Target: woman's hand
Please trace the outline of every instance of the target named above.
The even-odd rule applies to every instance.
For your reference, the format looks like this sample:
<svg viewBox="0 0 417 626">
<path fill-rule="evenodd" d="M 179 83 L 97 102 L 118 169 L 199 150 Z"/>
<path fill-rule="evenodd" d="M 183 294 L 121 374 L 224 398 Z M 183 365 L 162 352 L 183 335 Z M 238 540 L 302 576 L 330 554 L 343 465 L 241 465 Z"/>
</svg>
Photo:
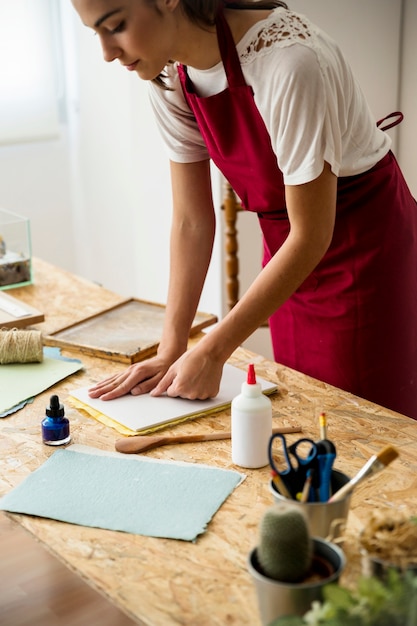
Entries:
<svg viewBox="0 0 417 626">
<path fill-rule="evenodd" d="M 89 389 L 89 396 L 93 398 L 99 398 L 103 400 L 111 400 L 129 393 L 133 395 L 139 395 L 147 393 L 154 389 L 161 380 L 167 371 L 173 360 L 169 360 L 158 355 L 147 360 L 130 365 L 127 369 L 120 373 L 112 376 L 98 383 Z"/>
<path fill-rule="evenodd" d="M 212 359 L 203 352 L 199 353 L 198 346 L 185 353 L 171 365 L 171 361 L 157 355 L 143 362 L 132 364 L 127 369 L 104 380 L 89 389 L 89 396 L 93 398 L 99 398 L 103 400 L 110 400 L 127 394 L 138 395 L 149 393 L 153 396 L 159 396 L 166 392 L 168 396 L 190 399 L 206 399 L 217 396 L 219 390 L 223 367 L 223 362 Z"/>
<path fill-rule="evenodd" d="M 151 392 L 151 396 L 158 396 L 164 393 L 171 397 L 179 397 L 194 400 L 196 399 L 203 400 L 214 397 L 218 394 L 222 375 L 223 365 L 223 360 L 216 360 L 198 346 L 185 353 L 171 365 L 166 373 Z"/>
</svg>

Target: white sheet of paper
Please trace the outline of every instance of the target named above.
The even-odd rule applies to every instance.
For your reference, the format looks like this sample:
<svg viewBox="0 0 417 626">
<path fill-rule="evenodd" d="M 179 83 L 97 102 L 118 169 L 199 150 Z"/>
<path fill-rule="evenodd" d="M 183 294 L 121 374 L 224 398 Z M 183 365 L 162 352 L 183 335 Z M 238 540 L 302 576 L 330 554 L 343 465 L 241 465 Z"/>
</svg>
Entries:
<svg viewBox="0 0 417 626">
<path fill-rule="evenodd" d="M 130 429 L 137 432 L 184 418 L 213 412 L 228 406 L 231 402 L 241 391 L 241 385 L 246 379 L 246 372 L 229 364 L 224 366 L 219 395 L 215 398 L 207 400 L 189 400 L 178 398 L 172 398 L 167 396 L 153 397 L 148 394 L 137 396 L 128 395 L 109 401 L 89 398 L 88 388 L 79 388 L 70 392 L 72 396 L 87 406 Z M 261 384 L 262 390 L 267 393 L 273 393 L 277 388 L 276 384 L 257 377 L 257 381 Z"/>
</svg>

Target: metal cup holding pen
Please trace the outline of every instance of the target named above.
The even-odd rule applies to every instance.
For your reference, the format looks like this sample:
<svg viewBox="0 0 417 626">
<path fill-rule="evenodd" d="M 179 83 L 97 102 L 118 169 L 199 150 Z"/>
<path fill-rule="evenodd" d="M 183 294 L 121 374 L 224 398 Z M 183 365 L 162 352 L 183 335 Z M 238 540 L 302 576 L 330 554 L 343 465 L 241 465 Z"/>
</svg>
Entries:
<svg viewBox="0 0 417 626">
<path fill-rule="evenodd" d="M 303 437 L 288 447 L 284 435 L 272 435 L 269 446 L 269 456 L 272 472 L 272 477 L 269 487 L 275 502 L 280 503 L 290 498 L 295 506 L 301 508 L 306 515 L 310 533 L 314 537 L 334 539 L 342 533 L 349 513 L 351 493 L 339 500 L 328 502 L 329 498 L 348 482 L 351 478 L 340 471 L 333 468 L 333 463 L 336 456 L 334 445 L 326 439 L 318 442 Z M 281 467 L 277 466 L 277 457 L 274 451 L 274 444 L 278 439 L 282 440 L 279 452 Z M 297 462 L 292 464 L 291 457 Z"/>
<path fill-rule="evenodd" d="M 351 494 L 347 494 L 342 500 L 333 502 L 302 502 L 294 500 L 293 504 L 297 507 L 300 507 L 306 514 L 310 532 L 313 537 L 325 538 L 329 537 L 333 539 L 339 536 L 342 532 L 348 516 L 350 506 Z M 331 477 L 332 491 L 335 492 L 350 480 L 348 476 L 337 470 L 332 469 Z M 269 487 L 275 502 L 279 503 L 287 500 L 287 498 L 280 494 L 271 478 Z"/>
</svg>

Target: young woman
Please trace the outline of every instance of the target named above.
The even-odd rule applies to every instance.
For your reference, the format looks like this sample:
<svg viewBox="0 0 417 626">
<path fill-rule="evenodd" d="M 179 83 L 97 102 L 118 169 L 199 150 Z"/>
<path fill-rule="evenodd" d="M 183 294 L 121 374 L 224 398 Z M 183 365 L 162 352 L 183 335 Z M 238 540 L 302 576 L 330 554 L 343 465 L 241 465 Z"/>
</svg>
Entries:
<svg viewBox="0 0 417 626">
<path fill-rule="evenodd" d="M 72 0 L 83 22 L 99 34 L 106 62 L 116 60 L 149 82 L 151 102 L 170 157 L 173 204 L 170 277 L 165 326 L 157 355 L 101 382 L 90 390 L 91 396 L 110 400 L 126 393 L 180 396 L 191 399 L 213 397 L 218 393 L 223 365 L 232 353 L 268 316 L 276 361 L 417 419 L 417 208 L 393 156 L 388 135 L 378 128 L 348 65 L 336 44 L 305 17 L 290 11 L 283 2 L 224 2 L 220 0 Z M 264 268 L 231 312 L 189 352 L 186 343 L 210 261 L 215 225 L 210 179 L 210 158 L 216 163 L 241 199 L 245 208 L 257 214 L 264 240 Z"/>
</svg>

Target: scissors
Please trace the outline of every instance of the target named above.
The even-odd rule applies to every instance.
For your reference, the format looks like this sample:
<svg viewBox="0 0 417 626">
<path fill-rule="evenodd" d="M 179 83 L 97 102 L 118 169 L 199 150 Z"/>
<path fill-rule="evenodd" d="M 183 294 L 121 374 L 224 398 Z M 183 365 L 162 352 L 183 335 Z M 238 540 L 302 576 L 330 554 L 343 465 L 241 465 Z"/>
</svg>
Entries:
<svg viewBox="0 0 417 626">
<path fill-rule="evenodd" d="M 302 492 L 304 484 L 306 480 L 308 470 L 315 470 L 318 449 L 314 441 L 308 438 L 301 438 L 294 443 L 288 446 L 284 435 L 280 433 L 274 433 L 270 438 L 268 450 L 269 461 L 273 475 L 278 476 L 284 484 L 285 488 L 294 499 L 298 493 Z M 281 445 L 279 451 L 276 456 L 277 448 L 274 444 L 278 437 L 281 441 Z M 291 455 L 295 460 L 294 465 L 291 460 Z"/>
</svg>

